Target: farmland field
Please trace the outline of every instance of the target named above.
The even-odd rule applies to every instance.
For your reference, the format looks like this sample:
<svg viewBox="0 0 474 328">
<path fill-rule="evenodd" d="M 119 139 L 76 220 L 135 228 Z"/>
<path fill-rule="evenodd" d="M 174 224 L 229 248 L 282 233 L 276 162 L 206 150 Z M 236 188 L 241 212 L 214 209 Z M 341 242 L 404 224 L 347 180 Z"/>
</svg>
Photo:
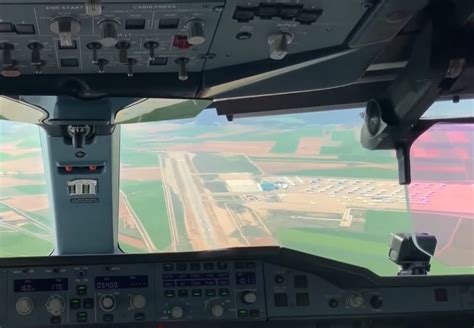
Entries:
<svg viewBox="0 0 474 328">
<path fill-rule="evenodd" d="M 245 119 L 229 123 L 207 111 L 193 120 L 138 124 L 122 126 L 121 175 L 119 221 L 119 238 L 121 250 L 132 253 L 153 252 L 173 252 L 233 247 L 278 245 L 367 268 L 381 275 L 395 275 L 398 267 L 387 259 L 391 233 L 420 231 L 438 234 L 440 248 L 432 263 L 432 274 L 474 273 L 474 264 L 468 260 L 474 248 L 464 233 L 473 227 L 472 213 L 441 214 L 429 208 L 429 203 L 447 196 L 446 182 L 432 181 L 407 188 L 399 185 L 396 159 L 393 151 L 369 151 L 362 148 L 358 139 L 362 122 L 358 109 L 332 113 L 311 113 L 286 116 Z M 37 128 L 20 124 L 0 123 L 0 257 L 46 255 L 53 249 L 52 217 L 48 209 L 45 180 Z M 462 203 L 474 195 L 466 188 L 456 200 Z M 408 206 L 407 200 L 416 201 Z"/>
</svg>

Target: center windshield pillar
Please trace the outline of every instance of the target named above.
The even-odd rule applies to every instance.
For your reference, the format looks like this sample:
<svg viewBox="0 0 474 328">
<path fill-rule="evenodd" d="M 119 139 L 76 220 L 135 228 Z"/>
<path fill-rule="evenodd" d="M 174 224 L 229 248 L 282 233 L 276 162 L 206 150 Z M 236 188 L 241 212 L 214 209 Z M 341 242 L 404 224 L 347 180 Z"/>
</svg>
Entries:
<svg viewBox="0 0 474 328">
<path fill-rule="evenodd" d="M 81 101 L 74 99 L 63 99 L 59 98 L 46 109 L 54 117 L 42 126 L 41 139 L 51 213 L 54 220 L 56 238 L 54 255 L 107 254 L 118 253 L 118 218 L 120 151 L 120 127 L 109 124 L 111 120 L 106 118 L 94 117 L 95 113 L 111 113 L 103 106 L 109 106 L 108 101 Z M 91 113 L 91 120 L 77 120 L 73 118 L 77 107 L 81 107 L 82 119 L 85 112 Z"/>
</svg>

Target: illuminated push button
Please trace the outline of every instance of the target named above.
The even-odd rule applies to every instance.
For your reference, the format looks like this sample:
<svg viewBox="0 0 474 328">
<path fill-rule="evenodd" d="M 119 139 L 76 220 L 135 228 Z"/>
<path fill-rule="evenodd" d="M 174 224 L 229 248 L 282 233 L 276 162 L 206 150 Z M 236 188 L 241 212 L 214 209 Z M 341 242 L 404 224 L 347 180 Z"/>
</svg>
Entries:
<svg viewBox="0 0 474 328">
<path fill-rule="evenodd" d="M 33 301 L 28 297 L 23 297 L 19 299 L 18 299 L 15 307 L 18 314 L 23 315 L 27 315 L 31 313 L 33 309 Z"/>
<path fill-rule="evenodd" d="M 216 304 L 211 307 L 211 312 L 214 317 L 221 317 L 224 313 L 224 309 L 222 305 L 220 304 Z"/>
<path fill-rule="evenodd" d="M 107 312 L 110 311 L 114 310 L 116 305 L 116 301 L 113 295 L 107 294 L 108 295 L 104 295 L 100 298 L 99 305 L 102 310 Z"/>
<path fill-rule="evenodd" d="M 141 309 L 145 307 L 146 305 L 146 299 L 144 295 L 138 294 L 136 295 L 132 295 L 130 298 L 130 306 L 134 309 Z"/>
<path fill-rule="evenodd" d="M 46 308 L 49 313 L 55 316 L 59 316 L 64 310 L 65 306 L 65 303 L 63 298 L 57 295 L 53 295 L 55 296 L 50 297 L 47 302 L 46 304 Z"/>
<path fill-rule="evenodd" d="M 181 319 L 183 317 L 184 313 L 184 312 L 183 308 L 179 306 L 176 306 L 171 309 L 171 314 L 172 318 L 177 319 Z"/>
<path fill-rule="evenodd" d="M 254 292 L 250 291 L 244 291 L 241 296 L 242 302 L 246 304 L 252 304 L 256 302 L 257 298 L 256 294 Z"/>
</svg>

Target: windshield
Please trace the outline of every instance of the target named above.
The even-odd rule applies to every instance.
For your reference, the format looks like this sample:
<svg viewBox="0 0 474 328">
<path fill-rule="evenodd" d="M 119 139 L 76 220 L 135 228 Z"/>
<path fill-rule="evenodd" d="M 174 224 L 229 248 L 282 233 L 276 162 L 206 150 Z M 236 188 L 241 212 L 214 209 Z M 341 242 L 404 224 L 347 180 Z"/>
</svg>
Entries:
<svg viewBox="0 0 474 328">
<path fill-rule="evenodd" d="M 36 125 L 4 121 L 0 121 L 0 257 L 43 255 L 49 255 L 53 249 L 51 221 L 48 209 L 48 201 L 39 136 L 39 129 Z"/>
<path fill-rule="evenodd" d="M 122 130 L 122 160 L 120 224 L 120 241 L 122 249 L 127 252 L 185 251 L 244 246 L 278 245 L 365 267 L 381 275 L 395 275 L 398 268 L 387 259 L 388 247 L 392 232 L 409 232 L 415 229 L 407 204 L 406 188 L 399 185 L 396 159 L 393 151 L 369 151 L 362 148 L 359 140 L 362 109 L 242 119 L 230 123 L 208 110 L 193 120 L 124 126 Z M 472 267 L 452 267 L 439 261 L 434 261 L 431 274 L 439 274 L 472 272 Z M 416 231 L 424 232 L 430 223 L 425 221 L 425 226 L 417 224 Z"/>
<path fill-rule="evenodd" d="M 208 109 L 193 119 L 123 125 L 121 137 L 121 175 L 119 221 L 119 242 L 122 250 L 129 253 L 174 252 L 234 247 L 278 245 L 367 268 L 381 275 L 396 275 L 398 268 L 388 260 L 389 241 L 393 232 L 428 231 L 429 221 L 416 221 L 415 227 L 407 204 L 408 196 L 406 187 L 398 185 L 398 172 L 394 151 L 366 151 L 359 143 L 363 109 L 343 110 L 242 119 L 230 122 Z M 1 151 L 0 191 L 3 211 L 0 217 L 0 256 L 45 255 L 51 253 L 51 221 L 48 215 L 45 184 L 42 169 L 38 130 L 35 126 L 13 123 L 0 123 Z M 456 266 L 434 259 L 431 274 L 473 273 L 473 266 Z M 465 255 L 472 253 L 473 246 Z"/>
</svg>

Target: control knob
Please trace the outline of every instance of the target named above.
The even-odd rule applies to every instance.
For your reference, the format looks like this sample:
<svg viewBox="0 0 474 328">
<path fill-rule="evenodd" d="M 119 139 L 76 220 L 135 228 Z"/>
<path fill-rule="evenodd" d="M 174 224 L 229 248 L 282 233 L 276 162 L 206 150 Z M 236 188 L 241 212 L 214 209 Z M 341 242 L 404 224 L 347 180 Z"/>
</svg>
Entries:
<svg viewBox="0 0 474 328">
<path fill-rule="evenodd" d="M 347 296 L 346 300 L 347 304 L 353 308 L 358 308 L 364 304 L 364 299 L 362 295 L 360 293 L 354 292 Z"/>
<path fill-rule="evenodd" d="M 117 39 L 118 35 L 118 29 L 119 23 L 113 20 L 105 20 L 101 22 L 100 21 L 99 26 L 101 30 L 101 38 L 100 43 L 105 47 L 112 47 L 116 45 L 118 41 Z"/>
<path fill-rule="evenodd" d="M 270 35 L 267 40 L 269 47 L 270 58 L 274 60 L 281 60 L 287 55 L 288 51 L 288 46 L 293 40 L 293 34 L 286 32 L 275 33 Z"/>
<path fill-rule="evenodd" d="M 181 319 L 183 317 L 184 313 L 184 312 L 183 308 L 179 306 L 176 306 L 172 308 L 170 314 L 171 312 L 171 317 L 175 319 Z"/>
<path fill-rule="evenodd" d="M 202 20 L 196 19 L 191 19 L 193 20 L 189 20 L 185 25 L 186 30 L 187 28 L 188 34 L 188 38 L 187 40 L 189 44 L 194 45 L 199 45 L 205 42 L 206 41 L 204 33 L 204 24 Z"/>
<path fill-rule="evenodd" d="M 211 312 L 214 317 L 221 317 L 224 313 L 224 307 L 220 304 L 216 304 L 211 307 Z"/>
<path fill-rule="evenodd" d="M 241 295 L 242 302 L 246 304 L 252 304 L 256 302 L 257 300 L 257 295 L 252 291 L 243 291 Z"/>
<path fill-rule="evenodd" d="M 60 40 L 60 46 L 65 48 L 73 46 L 73 35 L 77 35 L 81 30 L 81 26 L 80 22 L 76 20 L 71 17 L 59 17 L 54 19 L 50 25 L 50 28 L 52 32 L 59 35 Z"/>
<path fill-rule="evenodd" d="M 65 304 L 64 299 L 60 296 L 56 295 L 52 295 L 48 300 L 46 304 L 47 311 L 52 315 L 55 316 L 59 316 L 64 310 Z"/>
<path fill-rule="evenodd" d="M 114 310 L 116 305 L 116 300 L 114 296 L 109 294 L 106 294 L 101 297 L 99 302 L 99 306 L 102 310 L 106 312 Z"/>
<path fill-rule="evenodd" d="M 16 305 L 15 307 L 18 314 L 23 315 L 27 315 L 31 313 L 33 309 L 33 302 L 31 298 L 27 297 L 22 297 L 17 300 Z"/>
<path fill-rule="evenodd" d="M 130 306 L 134 309 L 143 309 L 146 305 L 147 301 L 145 296 L 140 294 L 136 294 L 131 296 L 129 302 L 130 302 Z"/>
<path fill-rule="evenodd" d="M 6 43 L 0 43 L 0 50 L 2 50 L 2 59 L 3 67 L 5 68 L 9 68 L 14 66 L 14 62 L 12 56 L 12 52 L 14 49 L 15 48 L 13 44 L 4 42 Z"/>
</svg>

